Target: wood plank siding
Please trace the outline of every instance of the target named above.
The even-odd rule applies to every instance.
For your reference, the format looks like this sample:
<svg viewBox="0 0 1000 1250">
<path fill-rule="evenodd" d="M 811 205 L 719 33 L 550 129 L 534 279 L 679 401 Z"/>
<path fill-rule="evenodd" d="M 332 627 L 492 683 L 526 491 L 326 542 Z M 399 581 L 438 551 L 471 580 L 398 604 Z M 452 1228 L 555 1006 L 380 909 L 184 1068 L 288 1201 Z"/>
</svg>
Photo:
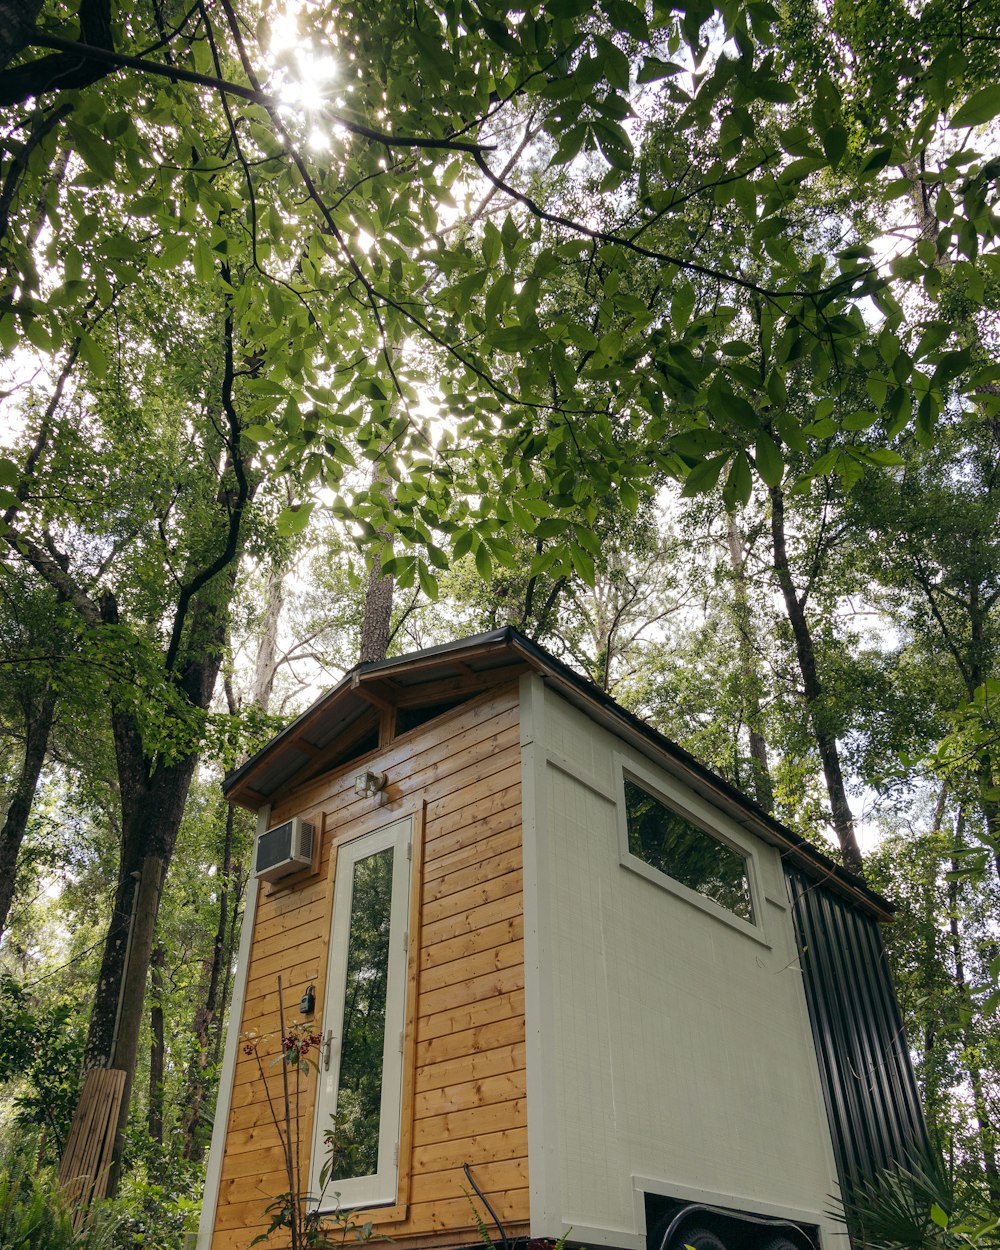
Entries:
<svg viewBox="0 0 1000 1250">
<path fill-rule="evenodd" d="M 286 1020 L 299 1019 L 298 1000 L 309 983 L 316 986 L 316 1031 L 323 1021 L 337 847 L 409 814 L 415 818 L 398 1204 L 364 1212 L 399 1250 L 474 1243 L 479 1240 L 462 1165 L 466 1162 L 511 1236 L 527 1234 L 529 1218 L 526 1107 L 519 707 L 517 683 L 490 691 L 279 798 L 270 815 L 271 826 L 298 814 L 315 825 L 322 839 L 318 870 L 259 890 L 242 1016 L 230 1026 L 256 1036 L 274 1108 L 282 1108 L 281 1069 L 270 1062 L 280 1050 L 277 977 L 282 976 Z M 241 1049 L 236 1063 L 211 1250 L 244 1250 L 267 1226 L 266 1205 L 288 1188 L 281 1149 L 256 1059 Z M 307 1176 L 318 1074 L 301 1077 L 299 1096 L 303 1174 Z M 366 766 L 388 774 L 384 802 L 355 795 L 354 778 Z"/>
</svg>

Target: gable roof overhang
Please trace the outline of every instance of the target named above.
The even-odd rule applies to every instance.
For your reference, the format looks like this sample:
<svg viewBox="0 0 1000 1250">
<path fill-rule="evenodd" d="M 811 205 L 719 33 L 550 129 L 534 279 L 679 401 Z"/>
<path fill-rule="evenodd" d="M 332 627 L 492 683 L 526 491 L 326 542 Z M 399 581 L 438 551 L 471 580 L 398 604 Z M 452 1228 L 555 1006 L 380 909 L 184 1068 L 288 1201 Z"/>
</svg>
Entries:
<svg viewBox="0 0 1000 1250">
<path fill-rule="evenodd" d="M 819 883 L 823 883 L 883 922 L 893 919 L 893 905 L 704 765 L 676 744 L 615 702 L 609 695 L 514 628 L 508 627 L 398 657 L 359 665 L 225 780 L 222 789 L 228 799 L 252 810 L 269 803 L 277 794 L 326 770 L 322 762 L 337 741 L 352 733 L 372 706 L 417 707 L 455 697 L 468 697 L 531 671 L 589 717 L 630 744 L 751 833 L 771 844 Z"/>
</svg>

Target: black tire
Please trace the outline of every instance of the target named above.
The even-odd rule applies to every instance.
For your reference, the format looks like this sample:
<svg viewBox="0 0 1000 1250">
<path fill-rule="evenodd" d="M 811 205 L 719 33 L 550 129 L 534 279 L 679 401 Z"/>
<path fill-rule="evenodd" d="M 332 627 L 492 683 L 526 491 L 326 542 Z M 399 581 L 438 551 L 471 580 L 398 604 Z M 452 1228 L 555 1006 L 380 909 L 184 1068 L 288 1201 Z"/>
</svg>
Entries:
<svg viewBox="0 0 1000 1250">
<path fill-rule="evenodd" d="M 685 1250 L 686 1246 L 693 1250 L 730 1250 L 714 1231 L 702 1225 L 688 1225 L 679 1229 L 671 1236 L 669 1244 L 664 1246 L 662 1250 Z"/>
<path fill-rule="evenodd" d="M 761 1250 L 803 1250 L 803 1244 L 793 1240 L 785 1234 L 780 1234 L 767 1241 L 761 1241 Z"/>
</svg>

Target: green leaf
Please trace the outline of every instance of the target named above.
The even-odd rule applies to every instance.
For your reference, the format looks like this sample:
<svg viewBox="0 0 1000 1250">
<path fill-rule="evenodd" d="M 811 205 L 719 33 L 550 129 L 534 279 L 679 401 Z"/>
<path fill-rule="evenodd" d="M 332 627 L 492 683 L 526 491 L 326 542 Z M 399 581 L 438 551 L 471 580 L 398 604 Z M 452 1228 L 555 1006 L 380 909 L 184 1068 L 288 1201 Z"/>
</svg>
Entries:
<svg viewBox="0 0 1000 1250">
<path fill-rule="evenodd" d="M 490 40 L 507 52 L 516 55 L 521 55 L 521 47 L 511 34 L 505 23 L 489 18 L 481 18 L 482 28 Z"/>
<path fill-rule="evenodd" d="M 488 266 L 496 265 L 501 253 L 502 243 L 500 233 L 490 220 L 484 225 L 482 246 L 483 256 Z"/>
<path fill-rule="evenodd" d="M 477 570 L 480 576 L 484 581 L 488 581 L 491 577 L 492 573 L 492 559 L 489 551 L 485 543 L 480 541 L 475 553 L 475 562 Z"/>
<path fill-rule="evenodd" d="M 618 30 L 626 32 L 638 40 L 647 40 L 649 36 L 649 29 L 645 14 L 640 8 L 626 0 L 599 0 L 600 6 L 614 27 Z"/>
<path fill-rule="evenodd" d="M 693 287 L 690 283 L 684 282 L 675 289 L 671 303 L 671 322 L 676 333 L 680 334 L 687 325 L 695 305 L 695 292 Z"/>
<path fill-rule="evenodd" d="M 750 404 L 723 385 L 720 379 L 716 378 L 709 389 L 708 398 L 710 410 L 718 419 L 731 421 L 746 429 L 755 429 L 758 424 L 757 416 Z"/>
<path fill-rule="evenodd" d="M 436 578 L 424 562 L 420 560 L 417 567 L 418 577 L 420 588 L 430 601 L 436 601 L 438 597 L 439 591 L 438 583 Z"/>
<path fill-rule="evenodd" d="M 741 450 L 734 459 L 727 480 L 723 493 L 724 499 L 728 508 L 734 502 L 744 505 L 749 501 L 752 489 L 752 480 L 749 462 L 745 453 Z"/>
<path fill-rule="evenodd" d="M 757 438 L 755 446 L 755 459 L 758 473 L 767 486 L 775 488 L 780 486 L 784 471 L 784 464 L 781 450 L 769 435 L 763 432 Z"/>
<path fill-rule="evenodd" d="M 602 154 L 612 167 L 626 171 L 631 170 L 633 157 L 631 141 L 622 127 L 610 119 L 598 118 L 592 124 L 595 139 Z"/>
<path fill-rule="evenodd" d="M 80 124 L 73 124 L 70 129 L 75 148 L 90 169 L 105 182 L 113 182 L 115 173 L 115 150 L 113 144 L 96 129 Z"/>
<path fill-rule="evenodd" d="M 574 567 L 586 584 L 592 587 L 595 582 L 596 573 L 593 559 L 575 539 L 570 545 L 571 560 Z"/>
<path fill-rule="evenodd" d="M 315 505 L 312 501 L 302 504 L 295 504 L 284 508 L 277 518 L 276 526 L 279 533 L 284 536 L 294 536 L 303 532 L 307 525 Z"/>
<path fill-rule="evenodd" d="M 198 239 L 194 248 L 193 261 L 196 277 L 203 282 L 210 282 L 215 276 L 214 252 L 203 239 Z"/>
<path fill-rule="evenodd" d="M 1000 83 L 993 83 L 974 93 L 958 111 L 949 124 L 950 128 L 962 128 L 983 124 L 1000 114 Z"/>
<path fill-rule="evenodd" d="M 81 332 L 79 354 L 98 378 L 104 378 L 108 371 L 108 360 L 101 346 L 87 332 Z"/>
<path fill-rule="evenodd" d="M 847 149 L 848 139 L 848 134 L 845 128 L 838 123 L 822 132 L 820 136 L 824 152 L 830 165 L 837 166 L 843 157 Z"/>
<path fill-rule="evenodd" d="M 682 491 L 682 496 L 689 497 L 708 492 L 716 486 L 723 467 L 729 458 L 726 454 L 703 461 L 695 466 L 686 477 Z"/>
<path fill-rule="evenodd" d="M 672 62 L 665 62 L 653 56 L 649 56 L 644 59 L 637 73 L 637 83 L 641 85 L 662 79 L 683 72 L 683 67 Z"/>
<path fill-rule="evenodd" d="M 933 1223 L 942 1229 L 947 1229 L 949 1221 L 948 1214 L 936 1203 L 932 1203 L 929 1214 Z M 1000 111 L 1000 105 L 998 105 L 998 111 Z"/>
</svg>

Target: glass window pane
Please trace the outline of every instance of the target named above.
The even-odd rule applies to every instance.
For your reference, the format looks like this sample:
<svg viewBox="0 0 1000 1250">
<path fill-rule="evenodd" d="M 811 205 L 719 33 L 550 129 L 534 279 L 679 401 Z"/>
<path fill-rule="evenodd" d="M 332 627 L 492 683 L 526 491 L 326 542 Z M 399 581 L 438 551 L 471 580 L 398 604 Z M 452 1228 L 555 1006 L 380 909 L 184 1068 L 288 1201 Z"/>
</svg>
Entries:
<svg viewBox="0 0 1000 1250">
<path fill-rule="evenodd" d="M 630 853 L 678 882 L 711 898 L 741 918 L 753 922 L 752 902 L 745 858 L 735 850 L 692 823 L 627 777 L 624 781 L 629 845 Z"/>
<path fill-rule="evenodd" d="M 356 862 L 354 868 L 337 1108 L 338 1140 L 344 1146 L 331 1175 L 332 1180 L 375 1175 L 378 1169 L 380 1114 L 382 1092 L 393 868 L 393 847 L 388 847 Z"/>
</svg>

